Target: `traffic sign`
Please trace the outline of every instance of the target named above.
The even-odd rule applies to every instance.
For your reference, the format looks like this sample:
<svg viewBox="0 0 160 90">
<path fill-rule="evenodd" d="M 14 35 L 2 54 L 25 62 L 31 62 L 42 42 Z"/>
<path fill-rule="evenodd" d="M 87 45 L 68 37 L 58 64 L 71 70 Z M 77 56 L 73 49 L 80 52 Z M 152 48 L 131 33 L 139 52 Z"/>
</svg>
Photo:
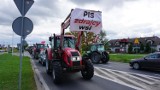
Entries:
<svg viewBox="0 0 160 90">
<path fill-rule="evenodd" d="M 134 41 L 135 44 L 139 44 L 139 41 L 137 37 Z"/>
<path fill-rule="evenodd" d="M 18 35 L 22 36 L 22 37 L 25 37 L 32 32 L 33 29 L 33 24 L 32 21 L 29 18 L 26 17 L 18 17 L 18 18 L 16 18 L 13 22 L 12 27 L 14 32 Z M 22 29 L 22 23 L 23 23 L 23 29 Z M 22 34 L 21 34 L 21 31 L 22 31 Z M 23 19 L 23 20 L 22 20 Z M 23 21 L 23 22 L 22 21 Z"/>
<path fill-rule="evenodd" d="M 24 0 L 24 2 L 23 4 L 23 0 L 14 0 L 15 3 L 22 16 L 26 16 L 25 15 L 29 9 L 30 9 L 34 2 L 33 0 Z M 24 7 L 24 11 L 23 12 L 23 7 Z M 24 5 L 24 6 L 23 6 L 23 5 Z"/>
</svg>

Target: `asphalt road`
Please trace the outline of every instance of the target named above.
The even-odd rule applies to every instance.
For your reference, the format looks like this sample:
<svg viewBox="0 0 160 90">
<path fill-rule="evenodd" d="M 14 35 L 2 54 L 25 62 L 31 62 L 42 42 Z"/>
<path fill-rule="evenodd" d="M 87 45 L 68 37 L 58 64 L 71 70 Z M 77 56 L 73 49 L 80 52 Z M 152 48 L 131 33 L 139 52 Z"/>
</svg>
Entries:
<svg viewBox="0 0 160 90">
<path fill-rule="evenodd" d="M 146 70 L 148 69 L 138 70 L 134 70 L 134 69 L 130 67 L 128 63 L 127 63 L 113 62 L 109 62 L 108 64 L 94 64 L 94 66 L 99 67 L 101 67 L 115 70 L 127 72 L 131 73 L 142 74 L 151 76 L 155 77 L 159 77 L 160 79 L 160 71 Z"/>
<path fill-rule="evenodd" d="M 94 76 L 91 80 L 87 81 L 82 78 L 81 73 L 75 73 L 65 74 L 64 77 L 65 77 L 63 81 L 60 85 L 56 85 L 54 84 L 51 76 L 46 73 L 45 67 L 38 63 L 38 60 L 33 59 L 34 62 L 40 72 L 40 73 L 44 79 L 47 85 L 49 86 L 50 90 L 159 90 L 160 86 L 160 73 L 157 71 L 139 70 L 135 70 L 130 68 L 128 64 L 124 63 L 110 62 L 107 64 L 94 64 L 95 71 L 95 75 Z"/>
<path fill-rule="evenodd" d="M 46 71 L 44 66 L 42 66 L 39 62 L 38 64 L 38 60 L 34 60 L 35 63 L 40 72 L 44 79 L 46 83 L 49 87 L 52 90 L 108 90 L 106 89 L 111 90 L 135 90 L 131 88 L 117 83 L 113 82 L 109 80 L 106 80 L 97 76 L 94 76 L 92 79 L 92 80 L 87 81 L 83 79 L 80 73 L 66 74 L 64 75 L 65 79 L 63 81 L 60 85 L 56 85 L 54 84 L 51 76 L 46 74 Z"/>
</svg>

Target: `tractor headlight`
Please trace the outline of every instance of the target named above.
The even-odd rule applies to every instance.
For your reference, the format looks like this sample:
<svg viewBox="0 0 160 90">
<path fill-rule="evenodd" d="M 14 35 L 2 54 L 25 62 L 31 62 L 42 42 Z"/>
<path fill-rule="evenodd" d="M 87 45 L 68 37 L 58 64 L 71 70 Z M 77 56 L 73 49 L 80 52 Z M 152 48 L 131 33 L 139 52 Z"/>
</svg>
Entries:
<svg viewBox="0 0 160 90">
<path fill-rule="evenodd" d="M 76 57 L 72 57 L 72 61 L 80 61 L 81 58 L 78 56 Z"/>
<path fill-rule="evenodd" d="M 76 57 L 72 57 L 72 61 L 76 61 Z"/>
<path fill-rule="evenodd" d="M 80 61 L 80 57 L 77 57 L 77 61 Z"/>
</svg>

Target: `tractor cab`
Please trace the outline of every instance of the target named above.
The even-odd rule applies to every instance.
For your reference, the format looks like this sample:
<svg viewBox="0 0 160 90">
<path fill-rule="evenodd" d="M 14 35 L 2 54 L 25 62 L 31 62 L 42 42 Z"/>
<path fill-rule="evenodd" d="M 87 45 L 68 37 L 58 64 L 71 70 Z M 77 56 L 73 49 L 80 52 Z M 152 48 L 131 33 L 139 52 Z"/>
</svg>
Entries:
<svg viewBox="0 0 160 90">
<path fill-rule="evenodd" d="M 36 59 L 40 58 L 39 57 L 40 51 L 45 48 L 45 44 L 37 43 L 34 45 L 33 53 L 33 57 Z"/>
<path fill-rule="evenodd" d="M 63 40 L 63 44 L 61 48 L 60 45 L 60 39 L 61 39 L 60 35 L 55 35 L 51 37 L 49 37 L 49 40 L 52 48 L 55 49 L 62 48 L 63 49 L 67 48 L 71 48 L 75 49 L 75 45 L 76 41 L 75 43 L 75 37 L 72 35 L 65 35 Z"/>
<path fill-rule="evenodd" d="M 90 45 L 90 50 L 91 52 L 96 51 L 105 51 L 104 45 L 101 43 L 96 43 L 98 44 L 94 44 Z"/>
</svg>

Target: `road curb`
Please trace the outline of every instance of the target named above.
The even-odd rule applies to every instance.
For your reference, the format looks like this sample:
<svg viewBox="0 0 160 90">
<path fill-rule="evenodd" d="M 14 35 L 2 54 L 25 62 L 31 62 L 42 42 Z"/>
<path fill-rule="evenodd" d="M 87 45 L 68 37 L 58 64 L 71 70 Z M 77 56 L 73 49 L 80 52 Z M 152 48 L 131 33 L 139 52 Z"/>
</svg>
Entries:
<svg viewBox="0 0 160 90">
<path fill-rule="evenodd" d="M 31 61 L 32 67 L 33 70 L 35 75 L 34 75 L 37 87 L 38 90 L 50 90 L 48 86 L 44 80 L 38 69 L 32 59 L 29 61 Z M 37 80 L 38 80 L 38 81 L 37 82 Z"/>
<path fill-rule="evenodd" d="M 30 56 L 30 61 L 32 66 L 32 69 L 34 73 L 34 76 L 37 87 L 37 90 L 50 90 L 44 79 L 40 73 L 40 72 L 35 64 L 35 63 L 32 58 L 31 55 L 29 55 L 29 54 L 28 52 L 29 58 Z"/>
</svg>

